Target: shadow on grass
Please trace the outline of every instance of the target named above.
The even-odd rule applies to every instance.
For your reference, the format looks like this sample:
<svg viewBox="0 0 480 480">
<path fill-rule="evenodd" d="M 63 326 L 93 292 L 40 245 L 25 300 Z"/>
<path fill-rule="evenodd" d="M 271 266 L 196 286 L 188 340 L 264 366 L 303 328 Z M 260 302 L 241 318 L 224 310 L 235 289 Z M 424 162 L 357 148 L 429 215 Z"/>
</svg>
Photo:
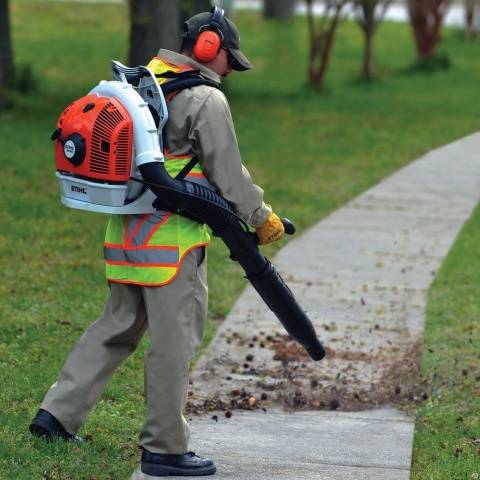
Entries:
<svg viewBox="0 0 480 480">
<path fill-rule="evenodd" d="M 427 58 L 423 60 L 419 60 L 411 65 L 402 70 L 402 73 L 407 75 L 416 74 L 434 74 L 440 72 L 446 72 L 452 68 L 452 62 L 447 54 L 438 54 L 431 57 Z"/>
</svg>

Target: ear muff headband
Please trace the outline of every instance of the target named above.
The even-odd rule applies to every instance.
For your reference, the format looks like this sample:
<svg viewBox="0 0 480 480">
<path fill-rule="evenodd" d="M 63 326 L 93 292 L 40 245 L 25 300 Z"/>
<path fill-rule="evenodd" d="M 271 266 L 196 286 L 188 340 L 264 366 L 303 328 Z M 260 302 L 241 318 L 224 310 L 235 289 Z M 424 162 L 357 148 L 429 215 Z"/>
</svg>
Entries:
<svg viewBox="0 0 480 480">
<path fill-rule="evenodd" d="M 224 17 L 224 10 L 216 6 L 211 9 L 211 16 L 208 24 L 201 26 L 199 30 L 199 34 L 194 45 L 193 52 L 196 58 L 203 63 L 207 63 L 213 60 L 216 56 L 222 44 L 224 38 L 221 29 L 221 23 Z"/>
<path fill-rule="evenodd" d="M 221 31 L 221 23 L 224 17 L 224 10 L 218 6 L 214 6 L 211 11 L 212 14 L 209 22 L 210 26 L 214 28 L 219 31 L 223 39 L 223 35 Z"/>
</svg>

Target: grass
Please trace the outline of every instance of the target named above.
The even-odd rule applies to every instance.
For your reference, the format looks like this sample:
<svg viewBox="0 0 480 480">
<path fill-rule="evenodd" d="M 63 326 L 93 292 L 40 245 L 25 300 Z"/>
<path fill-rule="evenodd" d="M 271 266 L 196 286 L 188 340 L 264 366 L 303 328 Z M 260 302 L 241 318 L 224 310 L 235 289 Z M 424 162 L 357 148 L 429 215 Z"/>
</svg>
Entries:
<svg viewBox="0 0 480 480">
<path fill-rule="evenodd" d="M 53 479 L 126 479 L 138 461 L 137 434 L 144 414 L 142 360 L 145 344 L 123 364 L 80 432 L 92 440 L 81 447 L 60 444 L 46 445 L 30 437 L 26 428 L 48 386 L 54 381 L 66 355 L 87 325 L 99 315 L 107 294 L 101 251 L 105 217 L 66 209 L 60 205 L 49 138 L 59 114 L 68 103 L 84 94 L 101 79 L 109 77 L 108 59 L 126 59 L 128 20 L 126 7 L 119 5 L 89 5 L 17 0 L 11 3 L 16 63 L 32 66 L 37 91 L 13 97 L 16 108 L 0 114 L 0 162 L 3 180 L 0 201 L 0 267 L 4 278 L 0 285 L 0 384 L 0 477 L 10 480 Z M 302 17 L 290 25 L 266 23 L 254 13 L 243 13 L 237 18 L 242 34 L 242 46 L 257 67 L 247 74 L 234 74 L 227 87 L 244 160 L 256 182 L 264 187 L 266 199 L 277 212 L 294 220 L 300 232 L 375 183 L 428 150 L 478 130 L 480 108 L 475 100 L 480 82 L 480 65 L 473 60 L 480 54 L 480 43 L 464 42 L 462 34 L 451 29 L 445 32 L 442 50 L 452 61 L 452 69 L 432 75 L 405 73 L 415 57 L 407 25 L 384 24 L 377 39 L 377 62 L 382 79 L 368 85 L 358 80 L 362 43 L 358 28 L 352 23 L 344 24 L 339 32 L 325 91 L 316 95 L 306 88 L 307 33 Z M 226 259 L 226 249 L 216 240 L 209 250 L 210 305 L 207 341 L 246 283 L 239 268 Z M 435 464 L 431 459 L 439 448 L 429 426 L 443 423 L 435 417 L 446 397 L 422 407 L 416 446 L 416 472 Z M 452 458 L 448 467 L 465 475 L 472 470 L 462 454 Z M 457 334 L 436 341 L 437 323 L 430 315 L 426 342 L 455 341 Z M 437 469 L 419 478 L 442 478 Z M 270 256 L 282 245 L 274 245 L 264 250 Z M 476 319 L 471 317 L 458 328 L 462 331 Z M 465 391 L 465 410 L 472 405 Z"/>
<path fill-rule="evenodd" d="M 478 294 L 478 287 L 480 283 L 480 267 L 476 261 L 480 234 L 480 206 L 466 225 L 441 269 L 430 290 L 421 371 L 430 385 L 431 393 L 429 400 L 418 406 L 412 480 L 477 480 L 480 476 L 480 301 Z"/>
</svg>

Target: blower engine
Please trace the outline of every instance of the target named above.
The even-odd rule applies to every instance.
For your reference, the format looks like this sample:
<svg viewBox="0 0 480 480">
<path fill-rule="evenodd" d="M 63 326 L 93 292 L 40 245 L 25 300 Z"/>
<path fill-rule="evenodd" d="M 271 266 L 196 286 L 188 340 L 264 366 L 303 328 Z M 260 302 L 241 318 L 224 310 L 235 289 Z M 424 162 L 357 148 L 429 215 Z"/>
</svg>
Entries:
<svg viewBox="0 0 480 480">
<path fill-rule="evenodd" d="M 60 184 L 63 203 L 68 207 L 90 211 L 118 214 L 139 214 L 152 213 L 157 209 L 168 210 L 206 224 L 222 239 L 230 251 L 230 257 L 242 266 L 248 279 L 291 336 L 305 347 L 312 359 L 319 360 L 325 356 L 325 352 L 317 337 L 311 321 L 298 304 L 290 290 L 268 259 L 260 253 L 256 236 L 236 213 L 231 204 L 211 189 L 199 184 L 170 177 L 163 164 L 162 131 L 168 117 L 164 93 L 207 83 L 205 79 L 194 77 L 173 80 L 160 87 L 153 73 L 147 67 L 128 68 L 118 62 L 112 62 L 113 81 L 103 81 L 86 96 L 70 104 L 60 116 L 52 138 L 55 142 L 56 174 Z"/>
<path fill-rule="evenodd" d="M 143 178 L 134 161 L 134 157 L 139 164 L 139 152 L 135 150 L 133 139 L 134 134 L 143 159 L 163 161 L 162 148 L 159 135 L 168 119 L 167 109 L 164 97 L 156 79 L 146 67 L 130 69 L 117 62 L 112 62 L 113 81 L 103 81 L 88 94 L 69 105 L 60 116 L 51 139 L 55 141 L 56 175 L 59 181 L 62 194 L 62 203 L 71 208 L 105 213 L 128 214 L 154 213 L 155 209 L 152 204 L 157 197 L 146 186 L 131 180 L 131 177 Z M 137 124 L 148 129 L 134 131 Z M 127 76 L 135 82 L 135 87 L 127 81 Z M 158 125 L 154 122 L 152 114 L 156 116 Z"/>
</svg>

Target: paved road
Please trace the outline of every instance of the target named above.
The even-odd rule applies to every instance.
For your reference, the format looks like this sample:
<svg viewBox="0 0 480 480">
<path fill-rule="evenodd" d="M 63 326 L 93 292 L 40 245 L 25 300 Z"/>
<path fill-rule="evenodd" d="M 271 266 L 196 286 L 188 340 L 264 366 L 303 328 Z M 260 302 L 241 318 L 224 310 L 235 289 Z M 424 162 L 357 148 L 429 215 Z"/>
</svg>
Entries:
<svg viewBox="0 0 480 480">
<path fill-rule="evenodd" d="M 217 413 L 218 421 L 212 420 L 212 413 L 192 419 L 192 447 L 200 453 L 212 456 L 218 463 L 217 479 L 285 479 L 334 480 L 347 478 L 381 480 L 408 480 L 415 419 L 381 403 L 390 401 L 394 386 L 404 384 L 402 365 L 412 369 L 408 361 L 422 332 L 427 290 L 461 228 L 480 198 L 480 134 L 476 134 L 427 154 L 363 194 L 286 245 L 273 260 L 315 323 L 319 335 L 330 349 L 330 356 L 319 364 L 300 358 L 286 363 L 273 359 L 277 350 L 276 334 L 283 329 L 250 287 L 245 290 L 194 371 L 192 404 L 202 405 L 205 399 L 230 401 L 239 395 L 231 389 L 243 389 L 267 408 L 248 411 L 233 410 L 233 416 L 228 420 L 222 412 Z M 295 396 L 297 389 L 309 410 L 289 414 L 274 404 Z M 269 398 L 262 403 L 260 394 L 266 392 Z M 137 473 L 131 479 L 147 478 Z"/>
</svg>

